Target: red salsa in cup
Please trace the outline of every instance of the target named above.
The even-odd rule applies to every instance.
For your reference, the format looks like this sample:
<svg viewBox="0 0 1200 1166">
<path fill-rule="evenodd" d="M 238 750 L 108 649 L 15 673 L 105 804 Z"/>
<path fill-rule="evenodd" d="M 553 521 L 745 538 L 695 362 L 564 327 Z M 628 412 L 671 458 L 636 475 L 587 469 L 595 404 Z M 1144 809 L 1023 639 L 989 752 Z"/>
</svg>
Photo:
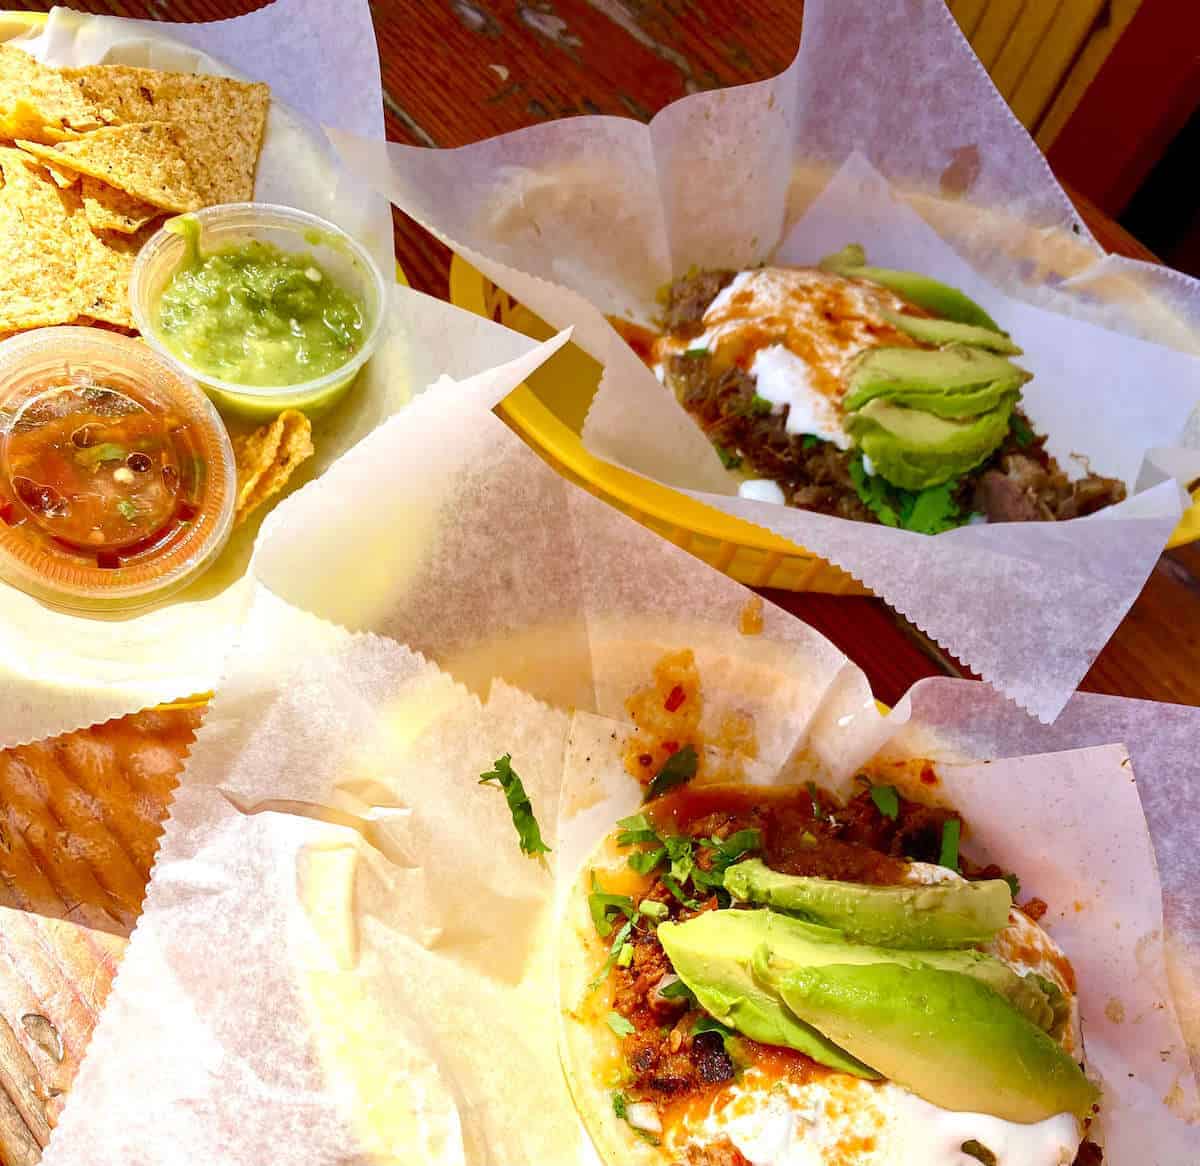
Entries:
<svg viewBox="0 0 1200 1166">
<path fill-rule="evenodd" d="M 229 439 L 217 415 L 199 389 L 138 341 L 96 330 L 63 328 L 30 333 L 0 346 L 0 575 L 17 586 L 68 608 L 147 603 L 192 577 L 210 561 L 227 535 L 236 487 Z"/>
</svg>

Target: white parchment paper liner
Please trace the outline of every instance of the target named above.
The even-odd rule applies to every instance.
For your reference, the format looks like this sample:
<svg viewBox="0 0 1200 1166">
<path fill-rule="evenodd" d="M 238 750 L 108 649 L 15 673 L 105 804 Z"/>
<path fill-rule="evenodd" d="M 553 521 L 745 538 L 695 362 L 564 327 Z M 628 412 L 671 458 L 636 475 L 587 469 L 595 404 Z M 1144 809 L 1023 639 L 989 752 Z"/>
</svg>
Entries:
<svg viewBox="0 0 1200 1166">
<path fill-rule="evenodd" d="M 616 118 L 571 118 L 454 150 L 434 151 L 334 136 L 352 167 L 526 305 L 556 326 L 573 323 L 577 342 L 607 367 L 583 431 L 592 452 L 777 533 L 848 570 L 994 685 L 1042 719 L 1053 720 L 1135 598 L 1180 514 L 1181 493 L 1168 479 L 1186 484 L 1200 474 L 1200 442 L 1183 432 L 1200 395 L 1200 285 L 1185 277 L 1102 255 L 1036 148 L 996 92 L 941 0 L 882 5 L 870 0 L 814 0 L 807 4 L 800 53 L 787 72 L 758 84 L 688 97 L 667 107 L 647 126 Z M 863 242 L 871 262 L 925 272 L 961 287 L 986 307 L 1027 351 L 1023 361 L 1036 375 L 1024 394 L 1030 415 L 1065 468 L 1078 474 L 1084 454 L 1094 470 L 1123 478 L 1136 494 L 1125 504 L 1084 522 L 967 527 L 933 538 L 730 497 L 736 486 L 697 427 L 605 322 L 606 313 L 645 321 L 655 313 L 655 290 L 693 266 L 741 268 L 773 258 L 809 264 L 853 239 Z"/>
<path fill-rule="evenodd" d="M 17 42 L 42 58 L 58 65 L 115 62 L 189 71 L 227 73 L 234 70 L 272 84 L 273 99 L 256 185 L 257 198 L 301 207 L 338 223 L 368 245 L 385 274 L 394 264 L 390 208 L 385 201 L 345 175 L 317 121 L 383 138 L 381 84 L 369 6 L 362 0 L 329 5 L 316 0 L 281 0 L 251 15 L 214 24 L 172 25 L 91 17 L 56 8 L 39 36 Z M 17 590 L 0 584 L 0 748 L 44 737 L 213 688 L 251 593 L 247 568 L 259 524 L 258 516 L 238 531 L 214 568 L 172 601 L 136 617 L 112 621 L 79 618 L 52 611 Z M 314 424 L 315 456 L 301 469 L 297 483 L 313 476 L 442 373 L 462 379 L 532 349 L 530 341 L 399 286 L 393 290 L 385 341 L 343 404 Z"/>
<path fill-rule="evenodd" d="M 638 795 L 614 752 L 628 727 L 622 704 L 665 649 L 695 649 L 710 722 L 735 709 L 754 713 L 760 734 L 759 778 L 817 771 L 840 783 L 879 750 L 962 756 L 961 750 L 1101 746 L 1125 737 L 1152 807 L 1172 805 L 1159 847 L 1174 947 L 1199 944 L 1195 851 L 1180 844 L 1196 824 L 1190 739 L 1200 727 L 1198 711 L 1094 697 L 1043 731 L 992 691 L 966 682 L 919 686 L 887 719 L 877 713 L 864 675 L 812 629 L 768 605 L 760 638 L 735 631 L 748 592 L 559 478 L 487 409 L 503 386 L 489 375 L 429 390 L 271 515 L 255 558 L 256 596 L 237 651 L 196 742 L 163 841 L 143 916 L 45 1161 L 48 1166 L 193 1162 L 558 1164 L 594 1160 L 568 1097 L 557 1058 L 553 901 L 589 848 Z M 981 765 L 941 764 L 942 792 L 975 817 L 966 845 L 1006 863 L 1051 904 L 1050 922 L 1086 974 L 1085 1017 L 1107 1083 L 1110 1160 L 1181 1166 L 1197 1149 L 1195 1081 L 1167 988 L 1155 862 L 1122 746 Z M 503 797 L 476 780 L 499 754 L 511 751 L 553 850 L 544 866 L 519 856 Z M 347 566 L 336 578 L 304 569 L 313 561 Z M 545 355 L 533 352 L 506 370 L 519 377 Z M 1098 1017 L 1115 999 L 1125 1022 Z"/>
</svg>

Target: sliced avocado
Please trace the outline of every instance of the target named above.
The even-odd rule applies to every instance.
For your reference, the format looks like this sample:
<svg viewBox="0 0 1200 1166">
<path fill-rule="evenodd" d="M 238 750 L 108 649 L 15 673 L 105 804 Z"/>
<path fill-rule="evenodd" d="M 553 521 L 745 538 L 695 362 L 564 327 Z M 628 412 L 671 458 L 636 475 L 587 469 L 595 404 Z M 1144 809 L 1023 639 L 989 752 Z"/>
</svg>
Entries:
<svg viewBox="0 0 1200 1166">
<path fill-rule="evenodd" d="M 810 877 L 793 876 L 772 870 L 759 859 L 748 859 L 726 869 L 724 887 L 734 898 L 798 914 L 807 920 L 838 929 L 850 939 L 885 947 L 915 949 L 964 947 L 989 941 L 1007 925 L 1012 891 L 1004 880 L 956 881 L 930 885 L 874 886 Z"/>
<path fill-rule="evenodd" d="M 861 244 L 851 242 L 839 251 L 824 257 L 818 262 L 818 267 L 822 270 L 836 274 L 844 274 L 847 269 L 865 266 L 867 261 L 865 250 Z"/>
<path fill-rule="evenodd" d="M 1022 351 L 1007 334 L 976 325 L 928 317 L 919 317 L 902 313 L 882 312 L 883 317 L 896 328 L 920 342 L 941 347 L 955 344 L 968 345 L 1007 355 L 1020 355 Z"/>
<path fill-rule="evenodd" d="M 1067 1111 L 1082 1119 L 1099 1096 L 1078 1065 L 1053 1039 L 1028 1021 L 987 986 L 959 973 L 930 969 L 912 970 L 891 963 L 864 966 L 836 965 L 798 969 L 779 980 L 778 990 L 791 1011 L 885 1075 L 928 1101 L 945 1109 L 986 1113 L 1011 1122 L 1034 1123 Z"/>
<path fill-rule="evenodd" d="M 884 346 L 865 350 L 855 362 L 851 371 L 843 407 L 850 412 L 859 409 L 870 401 L 881 398 L 906 407 L 952 418 L 973 417 L 995 407 L 1009 394 L 1018 392 L 1030 377 L 1029 373 L 1005 358 L 977 347 L 958 346 L 937 350 Z"/>
<path fill-rule="evenodd" d="M 911 968 L 929 967 L 955 971 L 985 983 L 1026 1014 L 1033 1023 L 1049 1026 L 1055 1016 L 1048 998 L 1034 979 L 1020 976 L 999 960 L 976 950 L 926 951 L 891 949 L 849 942 L 838 930 L 808 923 L 767 910 L 722 910 L 703 913 L 684 923 L 662 923 L 656 932 L 677 973 L 711 1015 L 755 1040 L 798 1049 L 822 1063 L 862 1075 L 865 1067 L 805 1026 L 797 1025 L 782 1004 L 772 982 L 794 969 L 807 966 L 896 962 Z"/>
<path fill-rule="evenodd" d="M 832 962 L 839 964 L 895 963 L 917 971 L 924 967 L 954 972 L 971 977 L 995 991 L 1039 1028 L 1057 1037 L 1061 1035 L 1066 1021 L 1060 1022 L 1060 1006 L 1066 1007 L 1065 999 L 1053 983 L 1033 974 L 1020 975 L 999 959 L 974 949 L 938 950 L 907 950 L 846 943 L 839 933 L 814 926 L 814 939 L 827 945 L 823 951 L 811 953 L 808 966 L 825 966 Z M 797 966 L 782 955 L 764 947 L 755 953 L 753 965 L 755 976 L 763 987 L 775 990 L 774 983 Z"/>
<path fill-rule="evenodd" d="M 857 411 L 847 414 L 846 428 L 883 478 L 897 486 L 916 491 L 948 481 L 965 473 L 983 461 L 1004 440 L 1017 394 L 1011 393 L 992 409 L 975 417 L 963 419 L 941 418 L 928 412 L 903 407 L 881 398 L 869 401 Z"/>
<path fill-rule="evenodd" d="M 802 955 L 812 943 L 805 944 L 792 921 L 769 912 L 721 911 L 703 913 L 683 924 L 663 922 L 656 932 L 677 974 L 697 998 L 700 1005 L 716 1019 L 755 1041 L 796 1049 L 828 1067 L 860 1077 L 875 1078 L 877 1074 L 789 1012 L 775 993 L 757 982 L 752 972 L 755 949 L 765 943 L 803 963 Z"/>
<path fill-rule="evenodd" d="M 998 334 L 1001 330 L 994 320 L 977 304 L 962 292 L 929 277 L 912 272 L 867 266 L 864 249 L 858 244 L 851 244 L 838 252 L 825 257 L 818 265 L 821 269 L 852 278 L 866 279 L 887 287 L 910 302 L 943 319 L 978 326 Z"/>
</svg>

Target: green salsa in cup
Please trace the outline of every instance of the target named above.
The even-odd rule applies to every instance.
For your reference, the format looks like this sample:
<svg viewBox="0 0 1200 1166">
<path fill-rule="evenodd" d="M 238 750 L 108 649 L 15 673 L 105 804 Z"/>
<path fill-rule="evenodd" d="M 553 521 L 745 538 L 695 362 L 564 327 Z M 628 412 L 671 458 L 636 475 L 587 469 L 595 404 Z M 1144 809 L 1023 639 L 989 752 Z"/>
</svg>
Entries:
<svg viewBox="0 0 1200 1166">
<path fill-rule="evenodd" d="M 135 323 L 147 342 L 201 384 L 219 406 L 256 420 L 292 407 L 314 414 L 325 410 L 347 391 L 381 339 L 388 287 L 366 248 L 340 228 L 304 211 L 261 203 L 221 205 L 169 220 L 140 251 L 131 279 L 131 305 Z"/>
<path fill-rule="evenodd" d="M 169 348 L 188 363 L 221 380 L 249 386 L 295 385 L 326 375 L 343 366 L 363 345 L 365 320 L 362 302 L 342 288 L 310 253 L 288 253 L 270 243 L 254 239 L 207 254 L 199 253 L 195 221 L 181 220 L 188 243 L 188 257 L 164 287 L 157 309 L 158 331 Z"/>
</svg>

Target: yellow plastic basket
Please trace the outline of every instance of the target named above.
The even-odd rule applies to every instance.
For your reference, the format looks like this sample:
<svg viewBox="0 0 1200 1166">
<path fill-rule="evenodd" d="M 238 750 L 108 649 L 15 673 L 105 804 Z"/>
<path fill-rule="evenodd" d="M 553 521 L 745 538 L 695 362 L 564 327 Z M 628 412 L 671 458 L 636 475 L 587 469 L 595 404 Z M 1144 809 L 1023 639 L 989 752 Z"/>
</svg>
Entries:
<svg viewBox="0 0 1200 1166">
<path fill-rule="evenodd" d="M 584 447 L 579 434 L 600 377 L 600 365 L 576 346 L 570 344 L 500 404 L 501 415 L 542 457 L 564 475 L 649 528 L 741 582 L 751 586 L 852 595 L 870 595 L 858 582 L 835 566 L 788 541 L 591 456 Z M 456 253 L 450 268 L 450 296 L 452 303 L 542 341 L 554 333 L 552 328 L 494 284 Z M 1193 491 L 1193 501 L 1167 544 L 1169 549 L 1200 539 L 1200 488 Z"/>
</svg>

